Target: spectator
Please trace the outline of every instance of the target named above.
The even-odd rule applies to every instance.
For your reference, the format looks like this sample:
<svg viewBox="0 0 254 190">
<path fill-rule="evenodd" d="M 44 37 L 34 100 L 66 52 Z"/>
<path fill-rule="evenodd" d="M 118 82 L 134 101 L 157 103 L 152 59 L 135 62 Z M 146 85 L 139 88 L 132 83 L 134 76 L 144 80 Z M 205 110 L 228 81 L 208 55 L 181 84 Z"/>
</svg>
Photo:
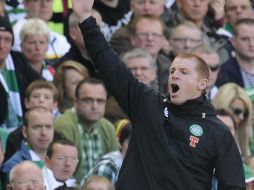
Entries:
<svg viewBox="0 0 254 190">
<path fill-rule="evenodd" d="M 131 134 L 131 125 L 129 121 L 125 119 L 121 120 L 119 120 L 116 125 L 116 132 L 120 145 L 120 149 L 116 151 L 105 154 L 95 165 L 89 172 L 88 175 L 85 176 L 85 180 L 94 175 L 97 175 L 106 177 L 111 183 L 115 185 L 117 180 L 120 169 L 122 165 L 123 160 L 126 154 L 128 147 L 129 141 Z"/>
<path fill-rule="evenodd" d="M 13 49 L 19 51 L 21 51 L 20 31 L 23 25 L 27 19 L 32 18 L 39 18 L 48 23 L 48 21 L 52 18 L 53 12 L 53 0 L 38 0 L 34 1 L 30 0 L 25 0 L 23 1 L 27 14 L 26 18 L 21 19 L 13 25 L 14 33 L 14 42 Z M 57 33 L 50 30 L 49 39 L 49 47 L 47 53 L 47 59 L 53 60 L 59 58 L 65 54 L 69 50 L 70 46 L 66 38 L 62 35 Z"/>
<path fill-rule="evenodd" d="M 76 147 L 73 143 L 68 140 L 64 139 L 61 140 L 58 140 L 50 144 L 47 151 L 47 155 L 45 159 L 45 162 L 48 168 L 51 169 L 53 173 L 56 180 L 60 183 L 58 187 L 59 190 L 62 186 L 71 187 L 75 187 L 76 185 L 76 181 L 74 177 L 73 179 L 73 175 L 75 171 L 79 161 L 78 158 L 78 151 Z"/>
<path fill-rule="evenodd" d="M 92 176 L 86 183 L 82 188 L 81 190 L 115 190 L 111 182 L 106 178 L 102 176 Z"/>
<path fill-rule="evenodd" d="M 79 28 L 78 29 L 79 19 L 73 14 L 74 13 L 70 14 L 68 22 L 69 22 L 69 34 L 71 42 L 71 47 L 69 51 L 67 53 L 54 63 L 54 67 L 56 68 L 60 66 L 64 61 L 71 60 L 81 63 L 82 65 L 88 69 L 90 77 L 91 76 L 95 76 L 95 70 L 92 63 L 91 62 L 89 56 L 88 56 L 86 48 L 85 48 L 83 40 L 82 35 Z"/>
<path fill-rule="evenodd" d="M 9 22 L 4 18 L 0 16 L 0 37 L 2 40 L 0 44 L 0 68 L 2 72 L 0 74 L 0 81 L 2 85 L 7 93 L 6 99 L 4 100 L 8 105 L 8 113 L 2 126 L 3 127 L 9 130 L 12 130 L 20 126 L 22 119 L 23 113 L 25 108 L 24 103 L 25 90 L 29 84 L 35 80 L 40 78 L 40 76 L 37 72 L 32 69 L 30 65 L 26 63 L 25 57 L 21 54 L 17 52 L 11 51 L 11 49 L 13 42 L 13 33 L 12 28 Z"/>
<path fill-rule="evenodd" d="M 45 190 L 45 185 L 42 172 L 38 166 L 32 162 L 30 161 L 25 161 L 18 164 L 11 169 L 9 179 L 10 183 L 7 187 L 7 190 L 17 190 L 28 189 Z"/>
<path fill-rule="evenodd" d="M 54 79 L 54 83 L 56 86 L 59 92 L 58 105 L 60 112 L 62 113 L 67 109 L 73 107 L 73 103 L 75 96 L 75 90 L 78 83 L 85 78 L 88 78 L 89 76 L 88 70 L 82 65 L 79 63 L 75 61 L 70 60 L 66 60 L 57 68 L 56 73 Z"/>
<path fill-rule="evenodd" d="M 74 103 L 74 108 L 65 111 L 65 112 L 62 116 L 55 120 L 54 126 L 56 131 L 60 133 L 63 137 L 71 141 L 75 144 L 78 149 L 79 155 L 79 164 L 76 172 L 74 176 L 77 180 L 78 185 L 81 179 L 94 165 L 104 154 L 117 149 L 117 140 L 114 132 L 114 128 L 112 124 L 107 120 L 103 118 L 105 110 L 105 106 L 106 102 L 107 94 L 105 87 L 103 83 L 97 79 L 88 78 L 81 81 L 76 87 Z"/>
<path fill-rule="evenodd" d="M 44 21 L 37 18 L 32 18 L 34 19 L 27 19 L 25 23 L 23 25 L 20 32 L 21 48 L 29 64 L 31 64 L 32 68 L 36 71 L 45 79 L 52 82 L 54 75 L 55 72 L 52 66 L 50 66 L 46 59 L 46 56 L 49 44 L 49 30 L 45 22 Z"/>
<path fill-rule="evenodd" d="M 254 19 L 254 14 L 251 2 L 250 0 L 240 0 L 242 1 L 234 0 L 225 0 L 225 19 L 226 21 L 223 27 L 224 28 L 218 28 L 220 29 L 216 32 L 219 34 L 227 36 L 231 38 L 233 35 L 232 36 L 233 31 L 233 27 L 239 20 L 244 19 Z"/>
<path fill-rule="evenodd" d="M 218 88 L 215 84 L 217 80 L 219 71 L 221 66 L 221 63 L 220 58 L 216 50 L 211 47 L 205 46 L 201 46 L 203 47 L 198 48 L 195 50 L 193 50 L 194 55 L 195 54 L 204 60 L 205 60 L 209 68 L 209 77 L 208 86 L 206 89 L 206 95 L 208 99 L 209 100 L 211 101 L 214 97 L 216 94 L 218 90 Z"/>
<path fill-rule="evenodd" d="M 221 87 L 212 101 L 212 103 L 216 109 L 224 109 L 229 110 L 229 111 L 234 117 L 236 124 L 236 141 L 238 144 L 242 157 L 245 157 L 250 155 L 250 143 L 253 137 L 252 134 L 252 106 L 250 98 L 248 96 L 245 91 L 241 87 L 236 84 L 232 83 L 227 83 Z"/>
<path fill-rule="evenodd" d="M 56 109 L 57 107 L 57 103 L 58 93 L 56 87 L 51 82 L 42 80 L 38 80 L 31 83 L 26 90 L 25 100 L 25 104 L 27 109 L 30 109 L 34 107 L 40 106 L 44 107 L 52 112 L 53 117 L 57 117 L 58 114 Z M 5 157 L 5 161 L 11 158 L 14 153 L 20 149 L 22 140 L 24 140 L 24 137 L 22 133 L 22 127 L 18 127 L 17 129 L 10 133 L 7 139 Z M 55 133 L 55 138 L 57 138 L 57 136 Z"/>
<path fill-rule="evenodd" d="M 254 19 L 242 19 L 237 22 L 234 26 L 234 36 L 231 40 L 233 46 L 235 50 L 235 56 L 230 59 L 224 64 L 222 66 L 218 78 L 217 84 L 220 86 L 228 82 L 233 82 L 244 88 L 249 90 L 254 88 L 254 66 L 253 62 L 254 58 L 254 43 L 252 39 L 254 38 Z"/>
<path fill-rule="evenodd" d="M 1 170 L 6 176 L 8 176 L 12 168 L 16 165 L 26 160 L 30 160 L 36 162 L 41 168 L 43 172 L 44 177 L 47 188 L 47 190 L 51 190 L 53 188 L 53 184 L 51 182 L 54 178 L 50 176 L 48 170 L 44 165 L 44 161 L 49 144 L 52 143 L 54 130 L 53 129 L 53 119 L 52 115 L 50 111 L 43 107 L 34 107 L 26 112 L 24 119 L 24 123 L 22 127 L 22 132 L 27 142 L 23 142 L 20 150 L 16 152 L 13 156 L 2 165 Z"/>
</svg>

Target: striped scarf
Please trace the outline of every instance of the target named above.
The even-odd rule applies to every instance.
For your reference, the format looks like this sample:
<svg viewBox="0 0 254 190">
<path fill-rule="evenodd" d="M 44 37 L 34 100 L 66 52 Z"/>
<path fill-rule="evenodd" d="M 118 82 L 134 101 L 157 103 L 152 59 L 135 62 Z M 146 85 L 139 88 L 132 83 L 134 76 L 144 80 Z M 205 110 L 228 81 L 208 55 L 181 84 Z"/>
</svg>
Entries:
<svg viewBox="0 0 254 190">
<path fill-rule="evenodd" d="M 9 54 L 6 59 L 5 62 L 5 70 L 1 72 L 0 73 L 0 81 L 4 87 L 9 97 L 11 104 L 11 105 L 19 120 L 19 121 L 23 121 L 22 120 L 23 113 L 21 103 L 19 90 L 15 72 L 15 69 L 13 61 L 11 55 Z"/>
</svg>

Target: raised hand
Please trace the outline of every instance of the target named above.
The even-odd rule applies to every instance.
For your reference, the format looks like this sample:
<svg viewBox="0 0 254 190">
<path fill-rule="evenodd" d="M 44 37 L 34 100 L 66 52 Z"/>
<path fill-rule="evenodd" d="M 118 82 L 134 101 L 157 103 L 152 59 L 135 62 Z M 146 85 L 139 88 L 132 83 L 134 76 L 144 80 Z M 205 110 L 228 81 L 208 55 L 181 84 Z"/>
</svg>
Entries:
<svg viewBox="0 0 254 190">
<path fill-rule="evenodd" d="M 210 0 L 210 6 L 213 10 L 215 14 L 215 20 L 216 20 L 220 19 L 224 17 L 224 12 L 225 0 Z"/>
<path fill-rule="evenodd" d="M 89 17 L 90 15 L 91 17 L 92 8 L 94 1 L 95 0 L 72 0 L 72 4 L 74 13 L 78 16 L 76 17 L 78 17 L 83 20 Z"/>
</svg>

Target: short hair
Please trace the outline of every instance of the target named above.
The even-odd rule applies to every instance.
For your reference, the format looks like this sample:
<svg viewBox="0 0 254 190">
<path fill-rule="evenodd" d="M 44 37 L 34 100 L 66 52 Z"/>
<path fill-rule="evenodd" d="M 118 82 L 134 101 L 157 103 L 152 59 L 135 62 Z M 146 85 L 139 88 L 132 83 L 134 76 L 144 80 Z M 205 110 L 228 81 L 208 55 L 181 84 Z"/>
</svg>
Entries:
<svg viewBox="0 0 254 190">
<path fill-rule="evenodd" d="M 34 166 L 32 167 L 36 167 L 40 170 L 37 171 L 41 171 L 41 170 L 34 162 L 27 160 L 23 161 L 22 162 L 17 164 L 13 167 L 12 168 L 10 171 L 9 178 L 10 183 L 12 183 L 14 179 L 16 172 L 21 168 L 27 165 Z M 42 180 L 43 183 L 43 176 L 42 172 L 40 173 Z"/>
<path fill-rule="evenodd" d="M 30 18 L 32 19 L 27 19 L 25 23 L 23 25 L 20 32 L 20 36 L 21 42 L 25 42 L 24 41 L 28 36 L 35 35 L 40 34 L 38 35 L 43 35 L 47 37 L 47 41 L 49 44 L 49 34 L 50 32 L 48 27 L 45 21 L 42 20 L 38 18 Z"/>
<path fill-rule="evenodd" d="M 238 30 L 240 25 L 245 25 L 243 24 L 247 25 L 251 25 L 254 26 L 254 19 L 248 18 L 243 18 L 245 19 L 241 19 L 236 22 L 233 27 L 233 32 L 234 36 L 236 36 L 240 33 L 239 32 Z"/>
<path fill-rule="evenodd" d="M 44 80 L 37 80 L 30 83 L 30 84 L 27 88 L 26 90 L 25 97 L 26 98 L 29 100 L 31 95 L 34 90 L 41 89 L 47 89 L 51 91 L 53 95 L 54 101 L 57 101 L 58 99 L 58 91 L 56 87 L 52 82 Z"/>
<path fill-rule="evenodd" d="M 128 51 L 121 56 L 122 60 L 126 65 L 128 61 L 128 60 L 132 58 L 147 58 L 149 61 L 151 67 L 157 69 L 157 66 L 156 61 L 149 53 L 142 49 L 138 48 L 135 48 L 133 49 L 129 51 Z"/>
<path fill-rule="evenodd" d="M 230 117 L 233 122 L 234 128 L 236 128 L 236 122 L 233 116 L 228 110 L 222 108 L 220 109 L 216 109 L 216 114 L 219 116 L 225 116 L 223 117 L 227 116 Z"/>
<path fill-rule="evenodd" d="M 105 85 L 103 81 L 96 78 L 87 78 L 79 82 L 76 88 L 75 92 L 75 96 L 78 100 L 80 98 L 79 96 L 80 94 L 79 95 L 80 91 L 80 88 L 85 84 L 100 85 L 104 88 L 106 93 L 107 93 L 107 91 Z"/>
<path fill-rule="evenodd" d="M 53 118 L 52 114 L 50 110 L 42 106 L 36 106 L 31 108 L 27 110 L 26 110 L 23 120 L 23 126 L 27 127 L 29 123 L 28 121 L 29 119 L 29 115 L 33 112 L 38 112 L 43 113 L 44 111 L 44 113 L 48 112 L 52 117 L 53 120 Z"/>
<path fill-rule="evenodd" d="M 65 60 L 56 70 L 56 71 L 53 82 L 58 90 L 59 95 L 58 97 L 58 101 L 59 105 L 58 106 L 60 111 L 63 112 L 65 111 L 64 100 L 65 93 L 64 89 L 64 85 L 66 80 L 66 74 L 68 70 L 74 70 L 78 72 L 80 74 L 84 76 L 84 78 L 88 78 L 90 76 L 87 68 L 80 63 L 72 60 Z"/>
<path fill-rule="evenodd" d="M 97 175 L 93 175 L 95 176 L 91 176 L 86 182 L 81 189 L 82 190 L 88 190 L 87 188 L 88 184 L 94 182 L 94 181 L 97 182 L 101 182 L 105 183 L 106 187 L 107 185 L 107 190 L 115 190 L 114 186 L 113 185 L 106 177 Z"/>
<path fill-rule="evenodd" d="M 159 16 L 149 15 L 138 15 L 140 16 L 135 16 L 133 20 L 131 21 L 130 26 L 130 30 L 132 35 L 135 34 L 136 34 L 136 30 L 137 22 L 138 24 L 140 20 L 144 19 L 152 21 L 157 21 L 161 24 L 162 28 L 162 34 L 165 35 L 167 34 L 167 31 L 165 23 L 163 22 Z"/>
<path fill-rule="evenodd" d="M 183 21 L 179 23 L 170 29 L 169 36 L 171 39 L 172 37 L 172 35 L 177 28 L 178 30 L 178 27 L 183 26 L 188 28 L 195 29 L 198 31 L 200 31 L 201 37 L 201 41 L 202 39 L 202 30 L 199 28 L 198 27 L 194 22 L 185 20 L 186 21 Z"/>
<path fill-rule="evenodd" d="M 77 149 L 76 145 L 71 141 L 67 139 L 63 138 L 64 139 L 60 139 L 56 141 L 54 141 L 51 143 L 50 144 L 47 151 L 47 155 L 50 159 L 54 153 L 54 145 L 58 144 L 62 145 L 66 145 L 71 146 Z"/>
<path fill-rule="evenodd" d="M 199 75 L 205 79 L 208 79 L 209 77 L 209 69 L 206 63 L 203 59 L 196 55 L 191 53 L 181 53 L 183 54 L 179 54 L 176 58 L 181 59 L 190 59 L 194 60 L 197 64 L 196 68 L 198 73 L 201 74 Z"/>
<path fill-rule="evenodd" d="M 219 64 L 222 64 L 222 61 L 218 52 L 217 49 L 212 46 L 203 44 L 203 45 L 193 49 L 191 52 L 192 53 L 196 54 L 201 53 L 209 55 L 213 54 L 217 54 L 217 55 L 219 59 Z"/>
</svg>

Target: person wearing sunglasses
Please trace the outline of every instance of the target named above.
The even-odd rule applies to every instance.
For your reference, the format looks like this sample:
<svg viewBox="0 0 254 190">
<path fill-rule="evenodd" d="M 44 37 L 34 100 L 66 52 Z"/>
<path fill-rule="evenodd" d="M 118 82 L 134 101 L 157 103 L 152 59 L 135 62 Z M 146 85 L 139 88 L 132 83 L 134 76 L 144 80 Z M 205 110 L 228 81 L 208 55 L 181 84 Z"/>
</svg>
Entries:
<svg viewBox="0 0 254 190">
<path fill-rule="evenodd" d="M 252 132 L 252 104 L 250 99 L 245 90 L 238 85 L 234 83 L 227 83 L 221 87 L 212 101 L 212 103 L 216 109 L 225 109 L 229 111 L 233 116 L 235 120 L 236 124 L 235 137 L 236 135 L 236 142 L 238 143 L 240 151 L 243 157 L 249 156 L 250 154 L 250 148 L 249 146 L 253 137 Z"/>
<path fill-rule="evenodd" d="M 216 94 L 218 90 L 218 88 L 215 84 L 217 79 L 221 64 L 219 55 L 216 50 L 213 47 L 204 45 L 193 50 L 194 55 L 195 54 L 204 60 L 209 68 L 209 75 L 208 86 L 206 89 L 206 94 L 207 98 L 211 101 L 214 97 Z"/>
</svg>

